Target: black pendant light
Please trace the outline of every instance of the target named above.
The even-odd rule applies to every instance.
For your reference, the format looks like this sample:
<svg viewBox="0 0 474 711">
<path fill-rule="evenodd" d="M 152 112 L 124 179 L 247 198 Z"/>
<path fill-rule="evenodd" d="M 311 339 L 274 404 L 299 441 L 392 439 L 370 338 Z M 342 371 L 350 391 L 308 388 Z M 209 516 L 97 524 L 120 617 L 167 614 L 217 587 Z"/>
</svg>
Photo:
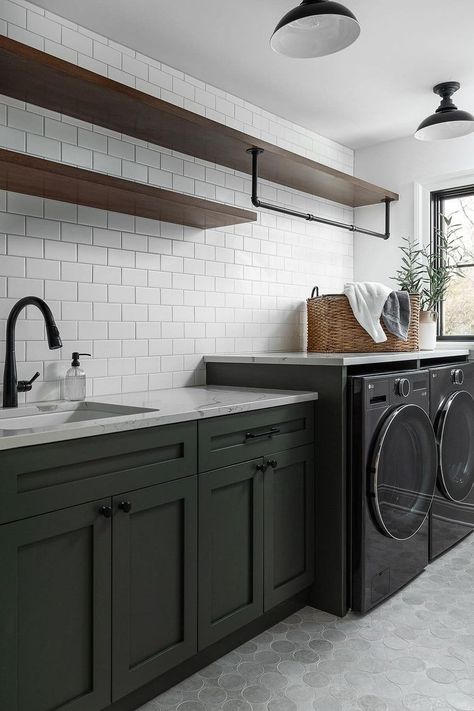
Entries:
<svg viewBox="0 0 474 711">
<path fill-rule="evenodd" d="M 324 56 L 340 51 L 354 42 L 360 34 L 360 26 L 354 14 L 340 3 L 326 0 L 303 0 L 300 5 L 286 14 L 278 24 L 271 39 L 271 46 L 274 51 L 293 58 L 311 58 Z"/>
<path fill-rule="evenodd" d="M 433 92 L 442 98 L 440 105 L 436 112 L 423 121 L 418 128 L 415 134 L 416 139 L 424 141 L 431 141 L 451 139 L 464 136 L 474 131 L 474 116 L 467 111 L 459 110 L 450 97 L 460 88 L 460 83 L 452 81 L 438 84 L 433 88 Z"/>
</svg>

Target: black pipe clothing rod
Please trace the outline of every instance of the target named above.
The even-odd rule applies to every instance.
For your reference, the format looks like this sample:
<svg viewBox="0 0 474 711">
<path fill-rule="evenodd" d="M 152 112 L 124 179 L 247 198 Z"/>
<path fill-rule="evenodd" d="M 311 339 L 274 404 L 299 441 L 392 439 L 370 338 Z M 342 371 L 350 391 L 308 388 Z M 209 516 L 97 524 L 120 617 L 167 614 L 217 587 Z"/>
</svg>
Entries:
<svg viewBox="0 0 474 711">
<path fill-rule="evenodd" d="M 327 225 L 383 239 L 388 240 L 390 236 L 390 204 L 393 200 L 386 198 L 381 202 L 385 203 L 385 232 L 383 233 L 359 227 L 355 225 L 341 222 L 317 216 L 311 213 L 306 213 L 277 206 L 263 201 L 258 198 L 258 156 L 264 152 L 261 148 L 251 148 L 246 151 L 252 155 L 252 204 L 256 207 L 270 210 L 294 217 L 301 218 L 311 222 L 316 222 Z"/>
</svg>

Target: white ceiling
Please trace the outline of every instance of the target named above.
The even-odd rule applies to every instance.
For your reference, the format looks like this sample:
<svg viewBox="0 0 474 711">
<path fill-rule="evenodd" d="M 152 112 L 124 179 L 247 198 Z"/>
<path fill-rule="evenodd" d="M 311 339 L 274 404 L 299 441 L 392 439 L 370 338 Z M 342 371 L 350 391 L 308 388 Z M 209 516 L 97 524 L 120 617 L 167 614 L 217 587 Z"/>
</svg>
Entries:
<svg viewBox="0 0 474 711">
<path fill-rule="evenodd" d="M 338 54 L 311 60 L 294 60 L 277 55 L 269 48 L 269 38 L 277 22 L 299 0 L 79 0 L 35 0 L 36 4 L 130 47 L 348 146 L 356 148 L 412 134 L 420 122 L 437 107 L 439 99 L 431 93 L 432 86 L 442 81 L 457 80 L 463 85 L 455 98 L 461 108 L 474 111 L 474 66 L 472 50 L 472 36 L 474 24 L 474 0 L 343 0 L 360 20 L 362 31 L 357 43 Z"/>
</svg>

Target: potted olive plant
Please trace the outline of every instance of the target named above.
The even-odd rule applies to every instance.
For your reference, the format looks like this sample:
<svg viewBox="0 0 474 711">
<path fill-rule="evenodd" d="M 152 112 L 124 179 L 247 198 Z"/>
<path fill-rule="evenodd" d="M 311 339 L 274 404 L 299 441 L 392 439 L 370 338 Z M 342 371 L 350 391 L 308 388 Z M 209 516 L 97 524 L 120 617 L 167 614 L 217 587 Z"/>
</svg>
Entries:
<svg viewBox="0 0 474 711">
<path fill-rule="evenodd" d="M 459 266 L 467 256 L 462 237 L 459 232 L 462 226 L 452 223 L 452 217 L 441 216 L 442 222 L 442 228 L 436 231 L 437 249 L 433 251 L 430 246 L 418 247 L 407 237 L 401 248 L 402 255 L 402 264 L 395 277 L 400 289 L 420 295 L 420 350 L 434 350 L 436 346 L 438 313 L 439 305 L 445 297 L 453 277 L 463 277 L 464 273 Z"/>
</svg>

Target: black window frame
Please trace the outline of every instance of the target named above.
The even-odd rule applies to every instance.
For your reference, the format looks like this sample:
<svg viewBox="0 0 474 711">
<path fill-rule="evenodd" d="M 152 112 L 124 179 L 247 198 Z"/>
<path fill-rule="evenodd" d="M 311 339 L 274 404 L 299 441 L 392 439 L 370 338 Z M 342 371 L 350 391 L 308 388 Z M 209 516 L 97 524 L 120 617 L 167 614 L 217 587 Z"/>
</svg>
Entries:
<svg viewBox="0 0 474 711">
<path fill-rule="evenodd" d="M 438 244 L 437 235 L 442 228 L 442 223 L 441 216 L 443 213 L 442 205 L 444 200 L 474 195 L 474 184 L 431 192 L 431 250 L 436 255 L 438 251 Z M 444 315 L 443 302 L 437 305 L 438 319 L 438 327 L 437 340 L 447 342 L 461 342 L 474 341 L 474 335 L 458 335 L 452 336 L 444 335 Z M 459 265 L 465 268 L 474 268 L 474 263 L 471 263 Z"/>
</svg>

